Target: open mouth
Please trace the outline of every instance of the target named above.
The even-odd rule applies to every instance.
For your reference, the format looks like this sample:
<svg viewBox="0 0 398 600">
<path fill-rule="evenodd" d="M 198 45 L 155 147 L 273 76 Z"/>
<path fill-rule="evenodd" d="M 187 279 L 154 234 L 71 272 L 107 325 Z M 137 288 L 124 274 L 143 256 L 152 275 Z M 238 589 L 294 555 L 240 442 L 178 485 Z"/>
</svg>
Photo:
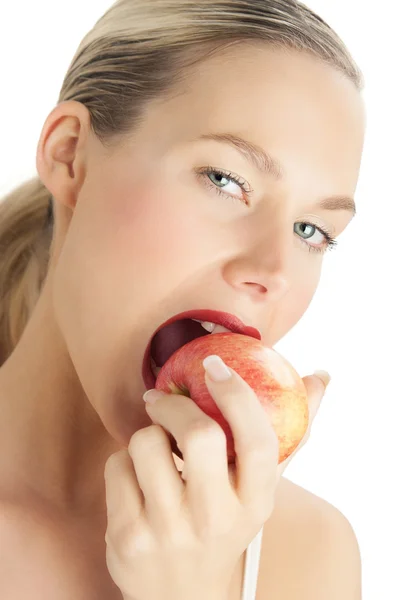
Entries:
<svg viewBox="0 0 398 600">
<path fill-rule="evenodd" d="M 147 358 L 146 376 L 151 375 L 151 385 L 155 385 L 158 373 L 170 357 L 180 348 L 191 341 L 197 338 L 214 333 L 226 332 L 231 331 L 223 326 L 208 322 L 202 322 L 198 320 L 190 319 L 182 319 L 176 321 L 161 328 L 153 337 L 150 344 L 150 352 Z M 144 377 L 145 384 L 147 384 Z M 149 366 L 150 374 L 148 371 Z"/>
<path fill-rule="evenodd" d="M 159 327 L 155 332 L 147 346 L 144 356 L 142 370 L 142 375 L 146 388 L 150 389 L 155 387 L 157 376 L 160 370 L 170 357 L 181 347 L 198 337 L 224 332 L 240 333 L 261 340 L 261 333 L 256 329 L 246 325 L 234 315 L 223 312 L 211 310 L 194 310 L 178 314 Z"/>
</svg>

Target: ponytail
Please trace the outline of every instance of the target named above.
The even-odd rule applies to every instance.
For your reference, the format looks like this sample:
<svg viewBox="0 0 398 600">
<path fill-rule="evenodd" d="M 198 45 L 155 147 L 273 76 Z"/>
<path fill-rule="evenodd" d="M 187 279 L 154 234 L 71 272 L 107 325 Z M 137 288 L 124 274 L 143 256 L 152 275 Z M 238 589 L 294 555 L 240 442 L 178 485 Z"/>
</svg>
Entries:
<svg viewBox="0 0 398 600">
<path fill-rule="evenodd" d="M 36 304 L 47 273 L 52 237 L 52 211 L 51 194 L 37 176 L 22 184 L 0 201 L 0 367 L 11 354 L 19 340 Z"/>
</svg>

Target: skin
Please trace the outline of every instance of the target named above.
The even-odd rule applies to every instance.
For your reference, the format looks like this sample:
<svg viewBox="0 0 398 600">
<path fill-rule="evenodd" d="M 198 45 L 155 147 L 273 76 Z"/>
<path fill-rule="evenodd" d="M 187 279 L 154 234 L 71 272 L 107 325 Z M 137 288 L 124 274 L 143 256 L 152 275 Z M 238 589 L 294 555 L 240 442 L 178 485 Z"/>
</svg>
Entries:
<svg viewBox="0 0 398 600">
<path fill-rule="evenodd" d="M 298 321 L 309 307 L 320 278 L 324 255 L 308 251 L 307 243 L 321 246 L 324 240 L 320 232 L 307 241 L 292 230 L 294 223 L 309 222 L 332 230 L 337 237 L 347 228 L 353 215 L 345 210 L 328 211 L 318 207 L 319 199 L 335 195 L 355 196 L 365 132 L 364 102 L 352 83 L 331 68 L 304 54 L 288 54 L 262 47 L 246 47 L 227 51 L 203 64 L 181 96 L 149 106 L 144 125 L 129 142 L 109 153 L 92 134 L 88 110 L 77 102 L 67 102 L 55 107 L 44 124 L 37 151 L 37 172 L 56 200 L 56 221 L 53 255 L 46 284 L 23 336 L 12 356 L 0 370 L 0 399 L 3 405 L 0 426 L 0 475 L 2 504 L 34 509 L 37 520 L 78 524 L 88 528 L 92 540 L 103 539 L 106 523 L 105 464 L 110 455 L 127 447 L 134 432 L 153 424 L 142 399 L 145 387 L 141 378 L 142 357 L 154 330 L 172 315 L 188 309 L 211 308 L 235 313 L 247 324 L 259 328 L 265 345 L 274 346 Z M 213 141 L 189 143 L 191 139 L 208 132 L 234 132 L 259 145 L 282 162 L 287 178 L 282 182 L 256 171 L 236 150 Z M 210 165 L 236 174 L 255 190 L 248 206 L 238 185 L 226 179 L 219 186 L 231 198 L 218 196 L 215 185 L 205 174 L 198 180 L 193 170 Z"/>
</svg>

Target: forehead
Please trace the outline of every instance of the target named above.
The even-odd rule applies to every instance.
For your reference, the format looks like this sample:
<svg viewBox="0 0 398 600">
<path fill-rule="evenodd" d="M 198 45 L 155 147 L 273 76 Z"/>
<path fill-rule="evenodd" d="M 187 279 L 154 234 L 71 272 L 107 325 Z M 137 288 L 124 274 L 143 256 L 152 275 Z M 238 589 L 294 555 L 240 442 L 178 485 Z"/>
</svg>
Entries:
<svg viewBox="0 0 398 600">
<path fill-rule="evenodd" d="M 330 123 L 338 126 L 337 134 L 348 127 L 360 129 L 363 121 L 363 107 L 362 98 L 352 82 L 340 72 L 309 54 L 256 45 L 243 45 L 226 50 L 195 67 L 183 87 L 183 93 L 169 102 L 167 107 L 184 122 L 184 130 L 194 115 L 196 120 L 192 125 L 202 129 L 206 127 L 221 128 L 232 123 L 239 129 L 249 129 L 254 132 L 265 127 L 268 133 L 298 130 L 306 128 L 319 129 L 320 136 Z"/>
<path fill-rule="evenodd" d="M 334 170 L 347 172 L 349 181 L 342 184 L 353 188 L 359 169 L 364 137 L 364 107 L 361 95 L 350 80 L 337 70 L 306 53 L 255 44 L 243 44 L 222 51 L 194 67 L 176 95 L 149 106 L 147 114 L 146 135 L 156 141 L 158 152 L 189 143 L 204 134 L 227 132 L 239 135 L 264 148 L 278 158 L 292 176 L 299 171 L 309 177 L 313 171 L 329 173 Z"/>
</svg>

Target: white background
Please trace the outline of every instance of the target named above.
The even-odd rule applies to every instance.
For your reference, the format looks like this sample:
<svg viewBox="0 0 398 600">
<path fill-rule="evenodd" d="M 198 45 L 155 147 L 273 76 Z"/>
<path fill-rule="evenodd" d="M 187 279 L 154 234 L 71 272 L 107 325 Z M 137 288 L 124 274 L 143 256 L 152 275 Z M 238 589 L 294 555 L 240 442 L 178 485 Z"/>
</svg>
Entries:
<svg viewBox="0 0 398 600">
<path fill-rule="evenodd" d="M 329 370 L 332 380 L 314 424 L 311 439 L 284 473 L 287 477 L 337 506 L 352 523 L 360 544 L 363 567 L 363 600 L 386 600 L 398 597 L 396 574 L 398 566 L 397 486 L 396 447 L 398 421 L 397 400 L 397 326 L 398 288 L 396 233 L 398 217 L 396 175 L 398 169 L 397 68 L 395 2 L 367 3 L 357 0 L 312 0 L 307 4 L 338 31 L 364 72 L 366 80 L 367 134 L 361 174 L 356 196 L 359 213 L 341 238 L 338 249 L 326 254 L 320 287 L 308 311 L 299 323 L 276 347 L 305 376 L 317 368 Z M 47 0 L 0 3 L 0 126 L 1 130 L 0 165 L 0 198 L 12 188 L 35 174 L 36 148 L 45 119 L 56 103 L 63 78 L 81 39 L 111 4 L 108 0 L 55 2 Z"/>
</svg>

